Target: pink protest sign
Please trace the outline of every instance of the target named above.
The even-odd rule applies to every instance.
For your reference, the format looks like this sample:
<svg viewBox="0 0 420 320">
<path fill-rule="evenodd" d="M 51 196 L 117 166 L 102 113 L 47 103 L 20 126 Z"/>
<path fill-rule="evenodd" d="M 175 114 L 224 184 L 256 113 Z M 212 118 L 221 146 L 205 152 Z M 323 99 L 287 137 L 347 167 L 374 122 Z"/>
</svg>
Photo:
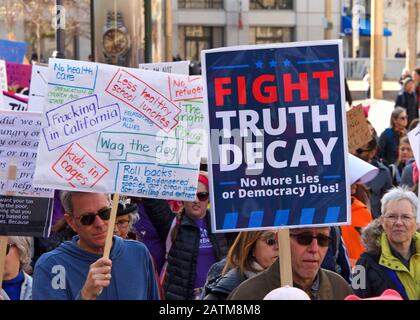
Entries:
<svg viewBox="0 0 420 320">
<path fill-rule="evenodd" d="M 24 64 L 19 64 L 10 62 L 6 62 L 7 78 L 8 86 L 13 86 L 21 88 L 29 88 L 30 84 L 31 75 L 32 69 L 32 65 Z"/>
</svg>

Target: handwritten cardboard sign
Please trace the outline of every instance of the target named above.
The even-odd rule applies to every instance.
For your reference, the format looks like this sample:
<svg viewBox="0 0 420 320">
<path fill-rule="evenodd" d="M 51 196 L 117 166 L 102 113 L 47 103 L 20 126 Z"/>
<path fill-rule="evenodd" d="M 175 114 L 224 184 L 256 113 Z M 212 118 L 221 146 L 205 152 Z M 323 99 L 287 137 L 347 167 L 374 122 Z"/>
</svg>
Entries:
<svg viewBox="0 0 420 320">
<path fill-rule="evenodd" d="M 347 113 L 347 119 L 348 141 L 348 147 L 350 153 L 354 154 L 356 150 L 369 142 L 372 138 L 372 136 L 366 119 L 364 115 L 363 109 L 364 108 L 360 105 L 350 109 Z"/>
<path fill-rule="evenodd" d="M 203 100 L 188 94 L 177 99 L 172 98 L 172 84 L 193 82 L 196 89 L 202 91 L 201 77 L 192 79 L 186 75 L 170 74 L 145 70 L 124 68 L 96 63 L 58 59 L 50 59 L 48 71 L 40 144 L 35 179 L 37 185 L 52 188 L 93 192 L 116 192 L 129 195 L 171 199 L 190 200 L 195 198 L 198 171 L 203 147 L 207 137 L 204 128 L 206 112 Z"/>
</svg>

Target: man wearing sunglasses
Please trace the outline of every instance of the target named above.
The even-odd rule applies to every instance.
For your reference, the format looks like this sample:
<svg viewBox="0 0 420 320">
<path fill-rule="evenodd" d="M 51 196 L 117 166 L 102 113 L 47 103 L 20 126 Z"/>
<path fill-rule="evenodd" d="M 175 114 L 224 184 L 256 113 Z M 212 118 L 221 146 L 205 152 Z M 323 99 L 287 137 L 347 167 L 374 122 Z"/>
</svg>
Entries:
<svg viewBox="0 0 420 320">
<path fill-rule="evenodd" d="M 292 269 L 293 285 L 303 290 L 314 300 L 341 300 L 352 293 L 350 286 L 341 276 L 331 271 L 320 268 L 326 254 L 331 240 L 329 227 L 316 227 L 314 228 L 299 228 L 290 230 L 291 259 Z M 244 282 L 232 292 L 228 299 L 233 300 L 262 300 L 266 294 L 280 286 L 279 260 L 277 260 L 270 268 L 256 276 Z"/>
<path fill-rule="evenodd" d="M 87 300 L 154 300 L 159 299 L 158 289 L 153 266 L 149 252 L 143 243 L 136 241 L 128 241 L 114 235 L 109 260 L 101 257 L 104 249 L 111 209 L 109 197 L 102 193 L 91 193 L 65 191 L 61 192 L 61 199 L 65 212 L 65 220 L 77 234 L 72 240 L 64 242 L 57 248 L 41 256 L 36 264 L 34 272 L 33 299 L 38 300 L 52 299 L 57 300 L 72 300 L 76 299 Z"/>
</svg>

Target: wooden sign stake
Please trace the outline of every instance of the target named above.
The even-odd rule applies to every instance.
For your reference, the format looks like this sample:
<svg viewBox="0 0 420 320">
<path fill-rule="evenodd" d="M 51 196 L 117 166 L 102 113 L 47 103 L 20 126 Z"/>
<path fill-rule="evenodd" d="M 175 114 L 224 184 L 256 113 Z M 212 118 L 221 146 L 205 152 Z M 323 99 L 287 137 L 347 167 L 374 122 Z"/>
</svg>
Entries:
<svg viewBox="0 0 420 320">
<path fill-rule="evenodd" d="M 279 256 L 280 278 L 280 287 L 288 285 L 293 286 L 292 270 L 291 259 L 291 255 L 290 240 L 289 229 L 285 228 L 278 229 L 278 238 Z"/>
<path fill-rule="evenodd" d="M 112 240 L 114 229 L 114 228 L 118 206 L 120 195 L 119 193 L 115 193 L 113 197 L 112 204 L 111 215 L 108 224 L 107 236 L 105 245 L 104 250 L 103 257 L 108 258 L 109 258 L 110 252 L 112 245 Z"/>
</svg>

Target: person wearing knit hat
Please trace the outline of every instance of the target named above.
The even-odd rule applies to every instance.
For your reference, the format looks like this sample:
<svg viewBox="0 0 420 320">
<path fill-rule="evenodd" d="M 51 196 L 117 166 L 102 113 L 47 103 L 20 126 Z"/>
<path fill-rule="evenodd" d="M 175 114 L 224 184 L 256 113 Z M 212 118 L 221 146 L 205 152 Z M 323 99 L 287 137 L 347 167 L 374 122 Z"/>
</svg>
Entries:
<svg viewBox="0 0 420 320">
<path fill-rule="evenodd" d="M 199 299 L 206 279 L 207 272 L 212 265 L 226 256 L 230 242 L 228 238 L 232 234 L 214 234 L 211 230 L 210 214 L 208 210 L 209 200 L 209 182 L 206 172 L 200 171 L 198 178 L 196 198 L 192 201 L 184 201 L 182 211 L 178 214 L 172 212 L 167 200 L 143 198 L 143 202 L 146 212 L 160 236 L 162 242 L 166 248 L 167 261 L 162 269 L 160 279 L 166 299 L 173 300 L 184 300 Z"/>
<path fill-rule="evenodd" d="M 124 202 L 120 201 L 118 205 L 117 214 L 114 229 L 114 235 L 118 236 L 124 239 L 138 240 L 138 237 L 133 226 L 139 220 L 138 209 L 137 204 L 132 204 L 128 202 Z"/>
</svg>

